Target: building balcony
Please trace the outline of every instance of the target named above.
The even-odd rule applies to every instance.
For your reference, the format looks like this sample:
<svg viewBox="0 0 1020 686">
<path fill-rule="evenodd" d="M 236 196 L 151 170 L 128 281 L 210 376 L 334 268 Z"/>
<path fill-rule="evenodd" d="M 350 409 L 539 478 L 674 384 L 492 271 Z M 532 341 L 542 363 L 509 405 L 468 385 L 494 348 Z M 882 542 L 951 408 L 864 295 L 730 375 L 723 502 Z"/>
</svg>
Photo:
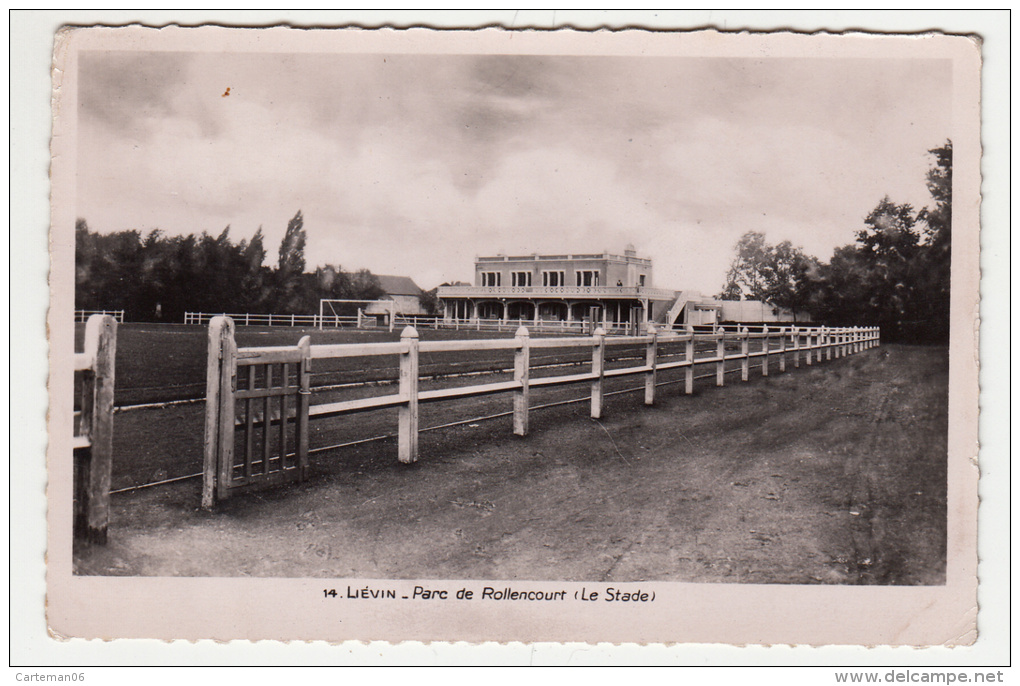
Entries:
<svg viewBox="0 0 1020 686">
<path fill-rule="evenodd" d="M 526 287 L 501 286 L 497 287 L 453 286 L 445 286 L 438 289 L 438 298 L 501 298 L 524 299 L 549 298 L 554 299 L 615 299 L 664 301 L 676 298 L 676 292 L 672 290 L 633 286 L 573 286 L 551 287 L 534 286 Z"/>
</svg>

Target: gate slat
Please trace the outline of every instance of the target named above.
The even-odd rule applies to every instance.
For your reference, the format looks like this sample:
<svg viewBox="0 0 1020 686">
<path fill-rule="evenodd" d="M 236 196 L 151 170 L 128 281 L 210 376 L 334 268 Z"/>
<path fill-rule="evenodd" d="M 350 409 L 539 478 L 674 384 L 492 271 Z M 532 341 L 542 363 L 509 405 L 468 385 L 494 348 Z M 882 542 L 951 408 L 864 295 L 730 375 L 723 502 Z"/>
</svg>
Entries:
<svg viewBox="0 0 1020 686">
<path fill-rule="evenodd" d="M 269 469 L 271 434 L 271 400 L 270 396 L 266 396 L 264 401 L 263 424 L 263 447 L 262 474 L 265 475 L 269 473 Z M 272 387 L 273 369 L 273 364 L 265 364 L 265 380 L 266 388 Z"/>
<path fill-rule="evenodd" d="M 280 439 L 279 470 L 284 471 L 286 467 L 287 443 L 287 425 L 288 423 L 287 410 L 288 395 L 279 395 L 280 415 Z M 289 383 L 290 363 L 283 363 L 281 383 L 284 387 Z"/>
<path fill-rule="evenodd" d="M 252 465 L 253 457 L 253 446 L 254 418 L 252 398 L 245 398 L 245 411 L 246 415 L 245 420 L 245 478 L 250 481 L 253 475 L 253 469 Z M 247 391 L 254 389 L 256 382 L 256 374 L 257 368 L 254 366 L 249 366 Z"/>
</svg>

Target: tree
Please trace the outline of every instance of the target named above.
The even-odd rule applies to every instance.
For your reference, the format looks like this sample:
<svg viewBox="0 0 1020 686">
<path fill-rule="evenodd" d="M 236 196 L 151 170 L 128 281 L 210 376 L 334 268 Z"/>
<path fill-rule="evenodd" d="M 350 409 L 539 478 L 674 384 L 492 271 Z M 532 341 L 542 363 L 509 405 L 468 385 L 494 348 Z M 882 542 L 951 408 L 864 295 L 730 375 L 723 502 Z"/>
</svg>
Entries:
<svg viewBox="0 0 1020 686">
<path fill-rule="evenodd" d="M 289 221 L 285 234 L 279 249 L 278 272 L 289 275 L 304 273 L 305 267 L 304 251 L 306 240 L 306 235 L 303 225 L 303 218 L 301 210 L 298 210 L 294 217 Z"/>
<path fill-rule="evenodd" d="M 278 265 L 275 275 L 276 289 L 274 312 L 283 314 L 308 311 L 303 285 L 305 264 L 304 250 L 306 239 L 302 214 L 300 209 L 289 222 L 283 239 L 280 243 Z"/>
<path fill-rule="evenodd" d="M 729 269 L 722 293 L 731 295 L 729 299 L 763 299 L 763 294 L 767 288 L 768 274 L 772 248 L 768 245 L 764 232 L 749 231 L 742 236 L 735 245 L 736 256 Z"/>
<path fill-rule="evenodd" d="M 736 256 L 730 267 L 723 289 L 718 298 L 723 299 L 750 299 L 764 301 L 776 306 L 795 310 L 809 301 L 809 277 L 818 266 L 817 260 L 804 254 L 801 248 L 795 246 L 789 241 L 784 241 L 775 246 L 769 245 L 763 232 L 749 231 L 742 236 L 735 246 Z"/>
<path fill-rule="evenodd" d="M 303 215 L 299 211 L 290 221 L 279 251 L 279 264 L 273 269 L 263 264 L 266 254 L 261 226 L 250 239 L 233 244 L 228 225 L 217 237 L 207 234 L 169 237 L 157 228 L 143 237 L 138 231 L 122 231 L 104 235 L 92 232 L 84 218 L 76 220 L 75 309 L 123 309 L 129 321 L 181 321 L 184 311 L 298 314 L 317 312 L 320 298 L 357 299 L 376 299 L 384 295 L 378 279 L 366 269 L 349 274 L 333 264 L 320 267 L 310 274 L 305 272 Z"/>
<path fill-rule="evenodd" d="M 272 298 L 269 268 L 262 266 L 266 255 L 261 225 L 247 244 L 243 241 L 239 247 L 243 264 L 243 274 L 241 280 L 241 310 L 245 312 L 263 312 Z"/>
<path fill-rule="evenodd" d="M 888 196 L 883 198 L 864 220 L 865 227 L 858 231 L 856 243 L 836 249 L 829 264 L 820 265 L 818 278 L 813 280 L 807 309 L 820 321 L 838 325 L 881 326 L 884 339 L 910 342 L 947 342 L 949 329 L 952 193 L 952 144 L 948 140 L 944 146 L 930 150 L 935 162 L 927 174 L 927 182 L 934 204 L 917 212 L 908 204 L 896 204 Z"/>
<path fill-rule="evenodd" d="M 420 304 L 427 314 L 434 315 L 440 314 L 440 301 L 438 297 L 438 286 L 428 291 L 422 291 L 420 297 Z"/>
<path fill-rule="evenodd" d="M 943 145 L 928 152 L 934 157 L 934 164 L 927 174 L 927 185 L 935 206 L 923 208 L 917 219 L 925 226 L 924 236 L 927 246 L 926 263 L 921 286 L 926 296 L 924 316 L 930 321 L 931 336 L 940 341 L 948 341 L 950 316 L 951 259 L 952 245 L 952 173 L 953 153 L 951 140 Z"/>
</svg>

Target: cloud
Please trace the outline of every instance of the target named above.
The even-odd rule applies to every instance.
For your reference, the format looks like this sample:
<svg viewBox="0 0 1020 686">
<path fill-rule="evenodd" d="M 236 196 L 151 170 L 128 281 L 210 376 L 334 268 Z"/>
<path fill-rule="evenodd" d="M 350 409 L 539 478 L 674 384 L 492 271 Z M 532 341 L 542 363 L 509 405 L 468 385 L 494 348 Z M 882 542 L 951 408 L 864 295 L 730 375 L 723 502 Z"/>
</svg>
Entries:
<svg viewBox="0 0 1020 686">
<path fill-rule="evenodd" d="M 79 59 L 79 118 L 86 127 L 94 120 L 121 133 L 144 136 L 147 132 L 145 124 L 174 114 L 174 94 L 177 88 L 185 82 L 191 58 L 185 53 L 142 53 L 123 51 L 83 51 Z"/>
<path fill-rule="evenodd" d="M 162 228 L 171 233 L 220 230 L 229 223 L 239 238 L 263 225 L 270 248 L 281 239 L 287 220 L 300 208 L 307 219 L 309 265 L 332 263 L 415 276 L 423 286 L 470 276 L 475 253 L 620 250 L 631 241 L 655 259 L 658 285 L 718 289 L 737 239 L 746 230 L 766 230 L 772 242 L 789 239 L 822 257 L 852 238 L 864 215 L 887 193 L 900 202 L 924 201 L 925 151 L 948 137 L 948 114 L 938 107 L 950 82 L 939 63 L 883 60 L 780 60 L 441 55 L 99 54 L 82 59 L 78 211 L 98 230 Z"/>
</svg>

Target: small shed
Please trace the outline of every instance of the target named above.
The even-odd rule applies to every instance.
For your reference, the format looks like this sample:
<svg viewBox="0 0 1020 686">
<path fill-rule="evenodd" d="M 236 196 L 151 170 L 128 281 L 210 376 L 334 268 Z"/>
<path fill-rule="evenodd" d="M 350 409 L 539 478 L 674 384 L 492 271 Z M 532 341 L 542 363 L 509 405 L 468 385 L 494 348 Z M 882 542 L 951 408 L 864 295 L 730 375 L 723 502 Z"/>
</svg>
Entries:
<svg viewBox="0 0 1020 686">
<path fill-rule="evenodd" d="M 396 314 L 415 315 L 426 314 L 421 302 L 422 290 L 410 277 L 389 275 L 375 275 L 385 295 L 379 300 L 394 301 Z M 389 314 L 389 302 L 380 302 L 379 305 L 369 304 L 365 309 L 365 315 L 384 315 Z"/>
</svg>

